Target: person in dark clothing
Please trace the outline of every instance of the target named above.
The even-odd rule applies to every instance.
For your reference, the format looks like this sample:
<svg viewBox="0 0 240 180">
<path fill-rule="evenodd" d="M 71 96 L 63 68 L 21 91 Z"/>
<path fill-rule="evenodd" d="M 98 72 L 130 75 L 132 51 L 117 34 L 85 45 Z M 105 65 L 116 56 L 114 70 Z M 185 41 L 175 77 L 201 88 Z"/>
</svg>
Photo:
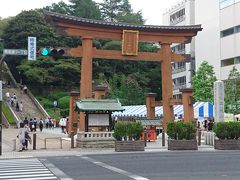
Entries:
<svg viewBox="0 0 240 180">
<path fill-rule="evenodd" d="M 33 120 L 34 119 L 30 118 L 29 123 L 30 131 L 33 132 L 34 128 Z"/>
<path fill-rule="evenodd" d="M 33 129 L 36 133 L 37 123 L 37 119 L 35 117 L 33 120 L 33 125 L 34 125 Z"/>
<path fill-rule="evenodd" d="M 43 125 L 43 121 L 41 117 L 39 123 L 39 128 L 42 133 Z"/>
<path fill-rule="evenodd" d="M 204 127 L 206 131 L 207 126 L 207 122 L 208 122 L 206 118 L 204 121 Z"/>
<path fill-rule="evenodd" d="M 17 100 L 16 105 L 16 111 L 19 112 L 19 104 Z"/>
<path fill-rule="evenodd" d="M 28 125 L 29 123 L 28 119 L 27 118 L 26 116 L 23 122 L 25 124 L 23 125 Z"/>
</svg>

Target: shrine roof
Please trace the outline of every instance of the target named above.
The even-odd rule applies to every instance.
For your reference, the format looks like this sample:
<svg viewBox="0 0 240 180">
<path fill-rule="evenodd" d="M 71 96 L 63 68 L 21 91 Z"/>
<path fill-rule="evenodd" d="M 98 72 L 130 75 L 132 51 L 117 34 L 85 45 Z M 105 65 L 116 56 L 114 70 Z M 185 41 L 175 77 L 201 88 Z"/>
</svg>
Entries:
<svg viewBox="0 0 240 180">
<path fill-rule="evenodd" d="M 89 19 L 78 17 L 67 15 L 62 14 L 48 11 L 44 11 L 44 14 L 47 18 L 48 19 L 52 21 L 61 21 L 73 24 L 82 24 L 97 27 L 102 27 L 118 29 L 129 28 L 127 29 L 146 30 L 151 31 L 166 32 L 173 31 L 171 32 L 182 31 L 200 31 L 202 30 L 201 25 L 197 25 L 177 26 L 167 26 L 147 25 L 137 25 L 135 24 L 110 22 L 98 20 Z"/>
<path fill-rule="evenodd" d="M 88 111 L 124 111 L 124 109 L 121 105 L 121 104 L 118 99 L 79 99 L 76 103 L 76 110 L 85 112 Z"/>
</svg>

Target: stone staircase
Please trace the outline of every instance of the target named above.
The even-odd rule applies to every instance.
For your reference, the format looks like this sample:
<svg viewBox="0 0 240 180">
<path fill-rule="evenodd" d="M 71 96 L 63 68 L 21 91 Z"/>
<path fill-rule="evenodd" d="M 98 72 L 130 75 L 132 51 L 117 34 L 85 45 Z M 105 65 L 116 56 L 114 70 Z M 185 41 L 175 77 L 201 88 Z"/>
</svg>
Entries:
<svg viewBox="0 0 240 180">
<path fill-rule="evenodd" d="M 17 112 L 16 109 L 16 104 L 14 104 L 14 107 L 9 106 L 15 114 L 17 116 L 18 120 L 24 120 L 25 117 L 29 118 L 27 119 L 33 118 L 37 118 L 38 121 L 41 118 L 45 119 L 46 118 L 46 114 L 42 113 L 33 101 L 29 94 L 27 94 L 20 90 L 20 88 L 16 87 L 4 87 L 3 90 L 3 98 L 6 102 L 6 92 L 9 92 L 11 97 L 15 92 L 17 98 L 17 102 L 18 100 L 19 104 L 21 100 L 23 104 L 23 111 L 21 112 Z M 8 103 L 9 105 L 9 102 Z"/>
</svg>

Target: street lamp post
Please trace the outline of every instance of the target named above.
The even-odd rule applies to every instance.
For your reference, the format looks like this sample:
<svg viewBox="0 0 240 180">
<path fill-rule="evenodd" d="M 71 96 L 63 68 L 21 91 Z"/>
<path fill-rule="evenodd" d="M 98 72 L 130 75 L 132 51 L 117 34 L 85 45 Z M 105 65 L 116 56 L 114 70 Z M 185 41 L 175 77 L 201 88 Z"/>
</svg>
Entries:
<svg viewBox="0 0 240 180">
<path fill-rule="evenodd" d="M 6 55 L 3 53 L 2 57 L 0 61 L 0 155 L 2 155 L 2 100 L 3 102 L 2 93 L 2 67 L 4 60 L 4 59 Z"/>
</svg>

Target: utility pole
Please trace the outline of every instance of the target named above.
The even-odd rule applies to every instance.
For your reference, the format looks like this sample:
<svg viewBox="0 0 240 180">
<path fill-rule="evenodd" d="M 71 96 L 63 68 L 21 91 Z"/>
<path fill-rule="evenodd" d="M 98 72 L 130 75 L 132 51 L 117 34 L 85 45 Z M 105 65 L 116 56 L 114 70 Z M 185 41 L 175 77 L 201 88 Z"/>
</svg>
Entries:
<svg viewBox="0 0 240 180">
<path fill-rule="evenodd" d="M 3 128 L 2 123 L 2 100 L 3 102 L 2 93 L 2 67 L 4 60 L 4 59 L 6 55 L 3 53 L 2 57 L 0 61 L 0 155 L 2 155 L 2 126 Z"/>
</svg>

